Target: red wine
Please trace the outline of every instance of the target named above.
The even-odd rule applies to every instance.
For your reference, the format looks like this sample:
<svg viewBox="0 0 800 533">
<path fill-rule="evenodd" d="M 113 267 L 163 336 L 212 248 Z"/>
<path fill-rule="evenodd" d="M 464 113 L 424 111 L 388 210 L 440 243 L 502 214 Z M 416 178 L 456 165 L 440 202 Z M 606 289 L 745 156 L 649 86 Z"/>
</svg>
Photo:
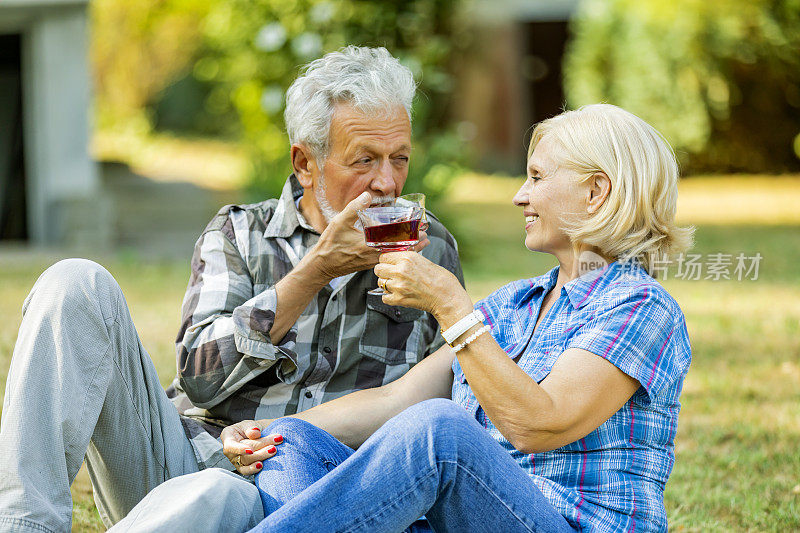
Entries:
<svg viewBox="0 0 800 533">
<path fill-rule="evenodd" d="M 419 240 L 419 229 L 420 219 L 407 221 L 390 223 L 366 227 L 364 228 L 367 245 L 384 249 L 403 249 L 415 245 Z"/>
</svg>

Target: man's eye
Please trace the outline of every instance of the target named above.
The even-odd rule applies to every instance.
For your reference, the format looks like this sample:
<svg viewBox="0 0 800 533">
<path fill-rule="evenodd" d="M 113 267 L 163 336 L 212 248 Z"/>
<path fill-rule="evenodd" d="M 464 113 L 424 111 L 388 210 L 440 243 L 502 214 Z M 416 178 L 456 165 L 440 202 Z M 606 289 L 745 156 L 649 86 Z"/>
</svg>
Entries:
<svg viewBox="0 0 800 533">
<path fill-rule="evenodd" d="M 371 162 L 373 160 L 369 157 L 365 157 L 358 160 L 357 163 L 362 164 L 367 164 Z"/>
</svg>

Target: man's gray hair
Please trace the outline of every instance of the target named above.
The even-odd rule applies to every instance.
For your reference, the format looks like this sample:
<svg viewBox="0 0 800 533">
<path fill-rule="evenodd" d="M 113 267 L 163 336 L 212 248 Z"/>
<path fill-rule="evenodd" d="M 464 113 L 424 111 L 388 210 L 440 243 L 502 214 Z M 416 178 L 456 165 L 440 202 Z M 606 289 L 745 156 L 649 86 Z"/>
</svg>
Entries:
<svg viewBox="0 0 800 533">
<path fill-rule="evenodd" d="M 335 105 L 341 103 L 349 104 L 360 111 L 369 113 L 403 106 L 411 120 L 411 107 L 416 88 L 412 73 L 384 48 L 347 46 L 339 51 L 329 53 L 307 65 L 304 74 L 295 80 L 288 90 L 286 98 L 285 121 L 290 143 L 301 143 L 307 145 L 316 159 L 326 159 L 330 146 L 330 127 Z"/>
</svg>

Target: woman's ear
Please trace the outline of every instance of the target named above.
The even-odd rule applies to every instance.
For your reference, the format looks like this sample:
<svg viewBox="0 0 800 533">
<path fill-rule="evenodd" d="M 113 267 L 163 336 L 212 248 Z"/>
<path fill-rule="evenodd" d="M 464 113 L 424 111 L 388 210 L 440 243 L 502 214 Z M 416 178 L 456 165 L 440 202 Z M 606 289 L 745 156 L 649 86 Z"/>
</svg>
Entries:
<svg viewBox="0 0 800 533">
<path fill-rule="evenodd" d="M 309 149 L 305 146 L 301 144 L 292 144 L 290 151 L 293 171 L 301 186 L 305 188 L 311 188 L 313 184 L 313 174 L 316 169 L 316 162 Z"/>
<path fill-rule="evenodd" d="M 611 190 L 611 182 L 608 176 L 602 172 L 596 172 L 588 180 L 589 189 L 588 190 L 588 198 L 587 209 L 588 213 L 592 214 L 599 210 L 609 195 Z"/>
</svg>

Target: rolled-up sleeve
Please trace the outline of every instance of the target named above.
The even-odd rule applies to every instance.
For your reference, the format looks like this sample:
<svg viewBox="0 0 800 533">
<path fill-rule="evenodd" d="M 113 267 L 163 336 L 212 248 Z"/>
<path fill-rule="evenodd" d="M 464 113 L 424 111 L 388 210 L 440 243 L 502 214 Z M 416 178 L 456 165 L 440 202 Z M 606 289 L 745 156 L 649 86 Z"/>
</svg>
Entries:
<svg viewBox="0 0 800 533">
<path fill-rule="evenodd" d="M 279 342 L 273 344 L 269 332 L 274 322 L 277 300 L 274 286 L 254 295 L 254 286 L 245 261 L 237 247 L 231 217 L 221 212 L 209 225 L 195 245 L 191 266 L 192 272 L 182 306 L 181 328 L 176 342 L 178 373 L 182 387 L 193 404 L 202 408 L 212 407 L 225 399 L 255 376 L 263 372 L 281 358 L 295 359 L 296 327 L 292 327 Z"/>
<path fill-rule="evenodd" d="M 665 389 L 680 373 L 676 367 L 680 362 L 674 357 L 675 343 L 670 343 L 682 314 L 669 303 L 655 286 L 643 286 L 606 299 L 598 308 L 594 316 L 579 328 L 567 344 L 565 348 L 580 348 L 602 357 L 639 382 L 647 395 L 647 401 Z"/>
</svg>

